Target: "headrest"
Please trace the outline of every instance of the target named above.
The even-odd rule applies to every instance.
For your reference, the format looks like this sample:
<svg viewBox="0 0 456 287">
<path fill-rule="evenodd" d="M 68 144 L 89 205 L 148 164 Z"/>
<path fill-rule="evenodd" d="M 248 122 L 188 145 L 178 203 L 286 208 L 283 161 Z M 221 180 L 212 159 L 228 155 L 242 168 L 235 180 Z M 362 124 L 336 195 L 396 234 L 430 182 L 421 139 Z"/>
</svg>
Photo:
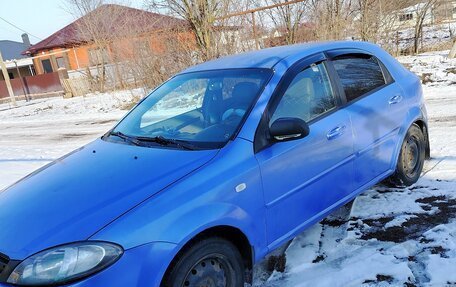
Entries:
<svg viewBox="0 0 456 287">
<path fill-rule="evenodd" d="M 292 86 L 288 89 L 287 93 L 298 94 L 305 96 L 306 95 L 313 95 L 314 93 L 314 88 L 312 80 L 309 78 L 301 78 Z"/>
</svg>

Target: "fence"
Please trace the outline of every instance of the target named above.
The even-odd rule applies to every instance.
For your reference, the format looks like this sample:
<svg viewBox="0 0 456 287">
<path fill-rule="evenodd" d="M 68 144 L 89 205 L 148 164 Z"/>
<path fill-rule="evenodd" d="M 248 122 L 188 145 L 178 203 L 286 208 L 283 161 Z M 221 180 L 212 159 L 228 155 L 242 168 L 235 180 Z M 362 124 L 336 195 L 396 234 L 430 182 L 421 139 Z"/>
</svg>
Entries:
<svg viewBox="0 0 456 287">
<path fill-rule="evenodd" d="M 57 95 L 62 95 L 64 92 L 59 76 L 58 72 L 32 76 L 28 76 L 21 78 L 11 79 L 11 85 L 15 96 L 19 98 L 25 98 L 25 94 L 31 98 L 35 98 L 40 97 L 44 95 L 48 96 Z M 0 81 L 0 101 L 5 100 L 5 98 L 9 98 L 9 96 L 5 81 Z"/>
<path fill-rule="evenodd" d="M 91 92 L 92 92 L 91 86 L 89 81 L 86 76 L 79 76 L 79 77 L 64 79 L 63 78 L 62 83 L 66 92 L 66 93 L 70 93 L 72 97 L 79 96 L 83 96 Z"/>
</svg>

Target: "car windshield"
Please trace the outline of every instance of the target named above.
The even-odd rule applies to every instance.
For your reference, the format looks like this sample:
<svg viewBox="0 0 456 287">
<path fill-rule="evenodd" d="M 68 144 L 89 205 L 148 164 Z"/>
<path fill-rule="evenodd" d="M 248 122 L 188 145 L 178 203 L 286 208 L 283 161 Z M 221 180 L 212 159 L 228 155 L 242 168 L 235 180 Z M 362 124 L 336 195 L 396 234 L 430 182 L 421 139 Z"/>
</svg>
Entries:
<svg viewBox="0 0 456 287">
<path fill-rule="evenodd" d="M 126 116 L 110 133 L 108 138 L 123 141 L 130 144 L 138 145 L 142 144 L 175 147 L 189 147 L 197 149 L 203 149 L 220 148 L 226 144 L 237 131 L 252 105 L 273 73 L 270 69 L 230 69 L 196 72 L 178 75 L 165 83 L 155 90 Z"/>
</svg>

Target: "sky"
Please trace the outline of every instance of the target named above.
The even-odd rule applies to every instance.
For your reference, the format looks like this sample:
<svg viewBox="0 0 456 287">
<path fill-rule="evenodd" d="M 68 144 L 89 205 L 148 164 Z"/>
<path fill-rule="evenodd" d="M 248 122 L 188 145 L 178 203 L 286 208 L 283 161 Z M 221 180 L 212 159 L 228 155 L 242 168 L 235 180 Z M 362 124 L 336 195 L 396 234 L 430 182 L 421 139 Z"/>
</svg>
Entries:
<svg viewBox="0 0 456 287">
<path fill-rule="evenodd" d="M 1 0 L 2 7 L 0 10 L 0 40 L 5 40 L 22 41 L 21 36 L 24 32 L 5 22 L 5 20 L 28 32 L 31 43 L 34 44 L 47 37 L 65 26 L 75 20 L 74 16 L 69 13 L 65 0 L 15 0 L 11 1 L 5 0 Z M 130 5 L 138 8 L 142 7 L 144 0 L 129 0 Z"/>
</svg>

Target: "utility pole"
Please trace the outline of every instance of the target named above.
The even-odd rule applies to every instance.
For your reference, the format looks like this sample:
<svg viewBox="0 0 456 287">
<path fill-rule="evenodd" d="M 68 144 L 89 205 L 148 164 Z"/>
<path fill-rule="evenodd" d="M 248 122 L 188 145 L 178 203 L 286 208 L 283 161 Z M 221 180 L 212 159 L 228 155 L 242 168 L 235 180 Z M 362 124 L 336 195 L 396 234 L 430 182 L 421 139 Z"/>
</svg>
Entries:
<svg viewBox="0 0 456 287">
<path fill-rule="evenodd" d="M 14 94 L 11 84 L 8 72 L 2 56 L 1 51 L 0 52 L 0 67 L 2 70 L 8 92 L 13 106 L 17 106 L 16 100 Z"/>
<path fill-rule="evenodd" d="M 14 60 L 15 65 L 17 73 L 18 73 L 19 78 L 21 82 L 22 88 L 26 102 L 30 101 L 29 100 L 26 90 L 25 85 L 24 78 L 22 76 L 16 60 Z"/>
</svg>

